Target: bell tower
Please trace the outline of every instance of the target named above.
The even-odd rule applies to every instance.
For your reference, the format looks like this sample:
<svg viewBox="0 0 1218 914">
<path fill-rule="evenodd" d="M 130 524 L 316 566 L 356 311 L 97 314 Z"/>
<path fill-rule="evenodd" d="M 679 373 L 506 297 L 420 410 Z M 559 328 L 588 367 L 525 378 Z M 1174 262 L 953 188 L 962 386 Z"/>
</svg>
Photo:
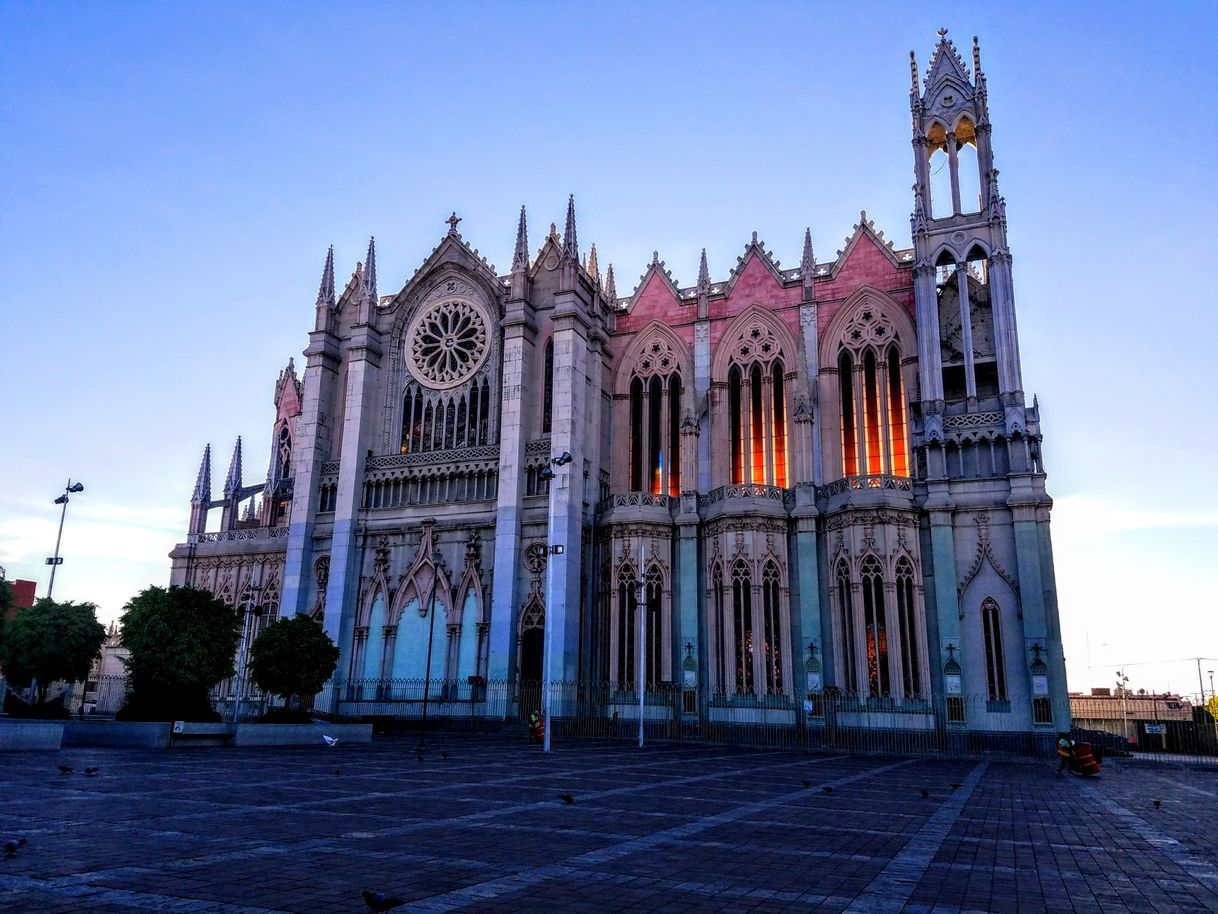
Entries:
<svg viewBox="0 0 1218 914">
<path fill-rule="evenodd" d="M 918 319 L 920 384 L 925 440 L 942 440 L 945 415 L 1002 411 L 1006 434 L 1026 432 L 1026 425 L 1004 200 L 998 190 L 998 170 L 994 167 L 986 84 L 977 38 L 973 38 L 971 75 L 943 28 L 924 80 L 920 80 L 916 55 L 911 51 L 911 106 L 915 179 L 911 225 L 915 254 L 915 292 Z"/>
</svg>

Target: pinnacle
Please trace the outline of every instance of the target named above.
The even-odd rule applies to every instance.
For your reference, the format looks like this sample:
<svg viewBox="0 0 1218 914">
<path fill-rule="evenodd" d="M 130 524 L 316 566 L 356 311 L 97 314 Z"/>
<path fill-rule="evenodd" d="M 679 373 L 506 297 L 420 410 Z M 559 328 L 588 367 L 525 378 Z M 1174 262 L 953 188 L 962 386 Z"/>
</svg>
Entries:
<svg viewBox="0 0 1218 914">
<path fill-rule="evenodd" d="M 210 444 L 205 446 L 204 454 L 199 468 L 191 501 L 194 504 L 202 504 L 211 501 L 211 467 Z"/>
<path fill-rule="evenodd" d="M 701 252 L 700 261 L 697 284 L 697 288 L 699 293 L 709 292 L 710 281 L 706 251 L 704 247 Z"/>
<path fill-rule="evenodd" d="M 336 301 L 334 275 L 333 244 L 328 250 L 325 262 L 317 299 L 317 307 L 327 306 L 333 309 Z"/>
<path fill-rule="evenodd" d="M 614 273 L 614 269 L 611 263 L 608 268 L 605 285 L 605 294 L 612 304 L 616 301 L 617 295 Z"/>
<path fill-rule="evenodd" d="M 578 248 L 576 226 L 574 197 L 572 193 L 569 197 L 563 240 L 564 255 L 578 261 Z"/>
<path fill-rule="evenodd" d="M 815 269 L 815 259 L 810 231 L 810 227 L 806 227 L 801 262 L 801 271 L 805 276 L 810 274 Z"/>
<path fill-rule="evenodd" d="M 242 486 L 242 439 L 238 435 L 234 449 L 225 483 L 224 494 L 225 498 L 231 498 Z"/>
<path fill-rule="evenodd" d="M 375 243 L 374 236 L 370 238 L 364 270 L 364 278 L 363 283 L 365 295 L 375 306 L 377 300 L 377 285 Z"/>
<path fill-rule="evenodd" d="M 600 277 L 597 256 L 596 245 L 593 243 L 590 247 L 590 252 L 587 263 L 586 270 L 595 281 L 599 282 Z"/>
<path fill-rule="evenodd" d="M 512 263 L 512 271 L 526 270 L 528 266 L 528 256 L 527 223 L 525 206 L 521 205 L 514 255 Z"/>
</svg>

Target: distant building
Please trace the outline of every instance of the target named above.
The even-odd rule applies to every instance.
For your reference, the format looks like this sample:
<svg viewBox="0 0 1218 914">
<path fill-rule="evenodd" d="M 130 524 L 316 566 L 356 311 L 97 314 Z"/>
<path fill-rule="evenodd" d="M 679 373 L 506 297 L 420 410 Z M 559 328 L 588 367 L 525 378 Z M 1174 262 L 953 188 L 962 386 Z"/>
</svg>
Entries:
<svg viewBox="0 0 1218 914">
<path fill-rule="evenodd" d="M 32 606 L 36 598 L 37 582 L 17 579 L 6 581 L 13 593 L 13 602 L 8 612 L 7 619 L 12 620 L 20 609 Z"/>
<path fill-rule="evenodd" d="M 126 669 L 124 661 L 129 655 L 129 651 L 121 645 L 118 623 L 114 621 L 110 625 L 98 656 L 93 662 L 83 689 L 74 689 L 74 697 L 70 707 L 71 712 L 76 714 L 82 703 L 86 714 L 114 714 L 122 704 L 125 694 Z"/>
<path fill-rule="evenodd" d="M 1071 716 L 1076 727 L 1102 731 L 1125 738 L 1142 749 L 1160 749 L 1172 751 L 1186 748 L 1193 743 L 1194 710 L 1191 701 L 1175 693 L 1157 693 L 1135 692 L 1122 689 L 1094 688 L 1090 694 L 1069 693 Z"/>
<path fill-rule="evenodd" d="M 912 247 L 898 250 L 863 214 L 837 256 L 818 260 L 807 232 L 797 264 L 783 268 L 755 231 L 726 276 L 713 280 L 704 251 L 695 285 L 679 286 L 656 252 L 634 288 L 619 295 L 612 267 L 602 277 L 595 247 L 581 255 L 572 198 L 561 235 L 552 223 L 538 250 L 530 246 L 522 207 L 510 271 L 500 273 L 457 231 L 457 216 L 415 273 L 381 295 L 374 244 L 346 282 L 337 284 L 332 250 L 325 263 L 301 378 L 291 361 L 279 377 L 266 482 L 245 483 L 239 439 L 219 498 L 213 498 L 210 448 L 198 472 L 186 541 L 172 551 L 172 583 L 200 586 L 251 612 L 251 633 L 277 615 L 305 614 L 320 622 L 341 648 L 334 702 L 392 693 L 373 683 L 429 678 L 452 684 L 504 683 L 516 689 L 509 714 L 525 712 L 541 677 L 593 685 L 624 715 L 638 705 L 630 693 L 683 689 L 682 715 L 706 721 L 753 719 L 821 727 L 829 697 L 854 701 L 853 726 L 1052 734 L 1069 722 L 1038 405 L 1024 392 L 1005 204 L 994 165 L 987 85 L 975 41 L 969 65 L 942 36 L 925 73 L 911 59 Z"/>
</svg>

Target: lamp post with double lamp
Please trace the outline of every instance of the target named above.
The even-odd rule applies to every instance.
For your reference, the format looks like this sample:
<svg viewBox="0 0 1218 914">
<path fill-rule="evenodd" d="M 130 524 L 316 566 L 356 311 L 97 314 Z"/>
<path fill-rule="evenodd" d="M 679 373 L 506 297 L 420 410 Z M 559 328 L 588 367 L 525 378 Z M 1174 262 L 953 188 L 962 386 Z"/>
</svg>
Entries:
<svg viewBox="0 0 1218 914">
<path fill-rule="evenodd" d="M 420 739 L 418 746 L 418 752 L 426 751 L 425 738 L 427 726 L 432 652 L 434 640 L 434 629 L 436 606 L 436 595 L 438 587 L 441 565 L 443 558 L 438 549 L 433 549 L 431 556 L 433 568 L 433 578 L 431 592 L 429 615 L 429 631 L 427 659 L 425 669 L 425 677 Z"/>
<path fill-rule="evenodd" d="M 639 704 L 638 745 L 640 749 L 644 747 L 644 723 L 647 650 L 646 643 L 647 593 L 647 576 L 643 570 L 644 555 L 642 542 L 640 537 L 639 560 L 639 578 L 634 582 L 638 589 L 636 600 L 636 612 L 639 618 L 639 631 L 638 684 Z"/>
<path fill-rule="evenodd" d="M 1127 705 L 1128 689 L 1129 677 L 1122 671 L 1118 669 L 1117 676 L 1117 687 L 1121 695 L 1122 703 L 1123 730 L 1126 743 L 1129 743 L 1129 725 Z"/>
<path fill-rule="evenodd" d="M 232 717 L 232 724 L 238 723 L 240 718 L 240 708 L 244 695 L 245 668 L 249 649 L 249 632 L 251 615 L 260 615 L 261 609 L 255 610 L 254 606 L 257 593 L 262 589 L 260 583 L 255 584 L 252 576 L 246 588 L 241 643 L 238 656 L 238 667 L 235 685 L 234 707 Z"/>
<path fill-rule="evenodd" d="M 53 503 L 62 505 L 61 516 L 56 543 L 54 556 L 46 558 L 46 564 L 52 567 L 48 586 L 47 599 L 52 599 L 56 570 L 63 560 L 59 554 L 64 522 L 70 494 L 76 494 L 84 492 L 84 485 L 78 481 L 74 483 L 69 479 L 64 492 L 55 499 Z"/>
<path fill-rule="evenodd" d="M 551 466 L 545 466 L 538 476 L 549 485 L 548 514 L 548 528 L 551 541 L 547 563 L 546 608 L 543 629 L 543 752 L 549 753 L 551 749 L 551 727 L 550 720 L 551 698 L 551 666 L 552 620 L 557 617 L 559 609 L 554 598 L 554 557 L 565 553 L 565 544 L 554 542 L 555 528 L 555 473 Z M 550 460 L 551 465 L 561 468 L 572 462 L 573 458 L 569 452 L 565 451 Z"/>
</svg>

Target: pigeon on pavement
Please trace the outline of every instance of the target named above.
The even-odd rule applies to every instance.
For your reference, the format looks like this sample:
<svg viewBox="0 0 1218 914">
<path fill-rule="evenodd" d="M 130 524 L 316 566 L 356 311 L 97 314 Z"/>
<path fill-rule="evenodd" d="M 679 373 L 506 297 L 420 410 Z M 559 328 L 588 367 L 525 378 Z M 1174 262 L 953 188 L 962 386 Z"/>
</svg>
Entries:
<svg viewBox="0 0 1218 914">
<path fill-rule="evenodd" d="M 5 860 L 13 857 L 19 849 L 29 843 L 25 837 L 18 838 L 20 839 L 6 841 L 3 846 Z"/>
<path fill-rule="evenodd" d="M 381 892 L 372 892 L 368 890 L 363 890 L 361 894 L 364 901 L 368 908 L 376 912 L 387 912 L 406 903 L 403 899 L 389 896 Z"/>
<path fill-rule="evenodd" d="M 560 794 L 559 797 L 564 803 L 569 805 L 574 803 L 575 801 L 573 796 L 569 794 Z"/>
<path fill-rule="evenodd" d="M 830 794 L 833 792 L 833 788 L 829 786 L 824 786 L 822 789 L 825 794 Z"/>
<path fill-rule="evenodd" d="M 802 779 L 802 783 L 805 788 L 808 788 L 812 786 L 811 782 L 806 779 Z"/>
<path fill-rule="evenodd" d="M 920 794 L 922 798 L 928 798 L 929 796 L 929 792 L 925 789 L 921 789 Z"/>
<path fill-rule="evenodd" d="M 59 771 L 64 775 L 69 775 L 73 773 L 73 768 L 66 765 L 61 764 L 57 766 Z"/>
<path fill-rule="evenodd" d="M 84 773 L 87 777 L 91 777 L 96 775 L 100 772 L 98 767 L 87 767 L 84 769 Z"/>
</svg>

